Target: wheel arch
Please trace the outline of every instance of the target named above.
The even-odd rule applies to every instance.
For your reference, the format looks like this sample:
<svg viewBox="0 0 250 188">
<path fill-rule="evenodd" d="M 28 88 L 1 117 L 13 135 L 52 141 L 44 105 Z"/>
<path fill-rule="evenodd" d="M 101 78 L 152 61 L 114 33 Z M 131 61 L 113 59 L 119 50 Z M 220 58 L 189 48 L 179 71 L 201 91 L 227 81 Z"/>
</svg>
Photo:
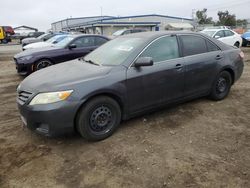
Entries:
<svg viewBox="0 0 250 188">
<path fill-rule="evenodd" d="M 232 86 L 234 84 L 235 78 L 235 73 L 233 69 L 234 68 L 229 67 L 225 67 L 219 72 L 225 71 L 229 72 L 231 76 L 232 80 Z"/>
</svg>

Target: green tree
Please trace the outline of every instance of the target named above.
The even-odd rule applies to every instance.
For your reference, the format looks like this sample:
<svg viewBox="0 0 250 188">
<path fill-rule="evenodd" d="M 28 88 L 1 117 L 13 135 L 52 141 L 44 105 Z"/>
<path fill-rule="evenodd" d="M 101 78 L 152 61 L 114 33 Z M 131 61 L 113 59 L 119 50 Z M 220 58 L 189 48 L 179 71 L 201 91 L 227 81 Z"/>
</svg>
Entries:
<svg viewBox="0 0 250 188">
<path fill-rule="evenodd" d="M 242 26 L 240 27 L 246 28 L 248 23 L 246 19 L 237 19 L 236 23 L 237 25 L 238 26 Z"/>
<path fill-rule="evenodd" d="M 224 11 L 223 13 L 223 11 L 219 11 L 217 14 L 219 18 L 218 25 L 233 26 L 237 25 L 236 24 L 236 18 L 235 14 L 229 14 L 229 12 L 228 11 Z"/>
<path fill-rule="evenodd" d="M 198 23 L 201 24 L 212 24 L 214 23 L 212 19 L 212 17 L 208 17 L 207 14 L 207 9 L 205 8 L 202 10 L 200 10 L 196 11 L 196 16 L 198 20 Z"/>
</svg>

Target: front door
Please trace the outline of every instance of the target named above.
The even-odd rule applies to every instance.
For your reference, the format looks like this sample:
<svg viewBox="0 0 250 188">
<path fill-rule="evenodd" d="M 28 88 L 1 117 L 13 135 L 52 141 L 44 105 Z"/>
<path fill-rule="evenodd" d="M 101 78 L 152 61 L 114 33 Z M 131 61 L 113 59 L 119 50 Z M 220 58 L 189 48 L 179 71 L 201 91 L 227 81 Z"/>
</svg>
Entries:
<svg viewBox="0 0 250 188">
<path fill-rule="evenodd" d="M 143 67 L 138 68 L 138 67 L 131 66 L 127 71 L 127 88 L 129 105 L 130 113 L 132 114 L 145 109 L 157 106 L 180 97 L 183 95 L 184 81 L 183 83 L 184 75 L 183 58 L 180 58 L 178 44 L 176 36 L 165 36 L 159 38 L 153 42 L 143 51 L 139 57 L 152 57 L 154 62 L 153 66 Z"/>
</svg>

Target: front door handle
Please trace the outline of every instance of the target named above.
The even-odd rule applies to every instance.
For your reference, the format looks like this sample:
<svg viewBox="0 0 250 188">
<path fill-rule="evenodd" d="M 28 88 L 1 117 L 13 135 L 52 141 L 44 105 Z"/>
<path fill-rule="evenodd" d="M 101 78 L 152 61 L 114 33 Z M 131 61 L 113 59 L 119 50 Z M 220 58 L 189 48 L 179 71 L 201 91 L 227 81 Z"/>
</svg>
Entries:
<svg viewBox="0 0 250 188">
<path fill-rule="evenodd" d="M 176 69 L 178 70 L 182 68 L 183 67 L 182 64 L 176 64 Z"/>
<path fill-rule="evenodd" d="M 222 59 L 222 56 L 221 55 L 217 55 L 215 59 L 218 60 Z"/>
</svg>

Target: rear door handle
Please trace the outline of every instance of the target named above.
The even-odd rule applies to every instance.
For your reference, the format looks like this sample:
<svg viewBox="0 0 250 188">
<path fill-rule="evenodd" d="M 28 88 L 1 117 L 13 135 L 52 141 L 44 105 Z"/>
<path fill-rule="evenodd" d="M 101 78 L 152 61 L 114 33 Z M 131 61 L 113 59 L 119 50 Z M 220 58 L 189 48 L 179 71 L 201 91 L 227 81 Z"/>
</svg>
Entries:
<svg viewBox="0 0 250 188">
<path fill-rule="evenodd" d="M 221 55 L 217 55 L 215 59 L 218 60 L 222 59 L 222 56 Z"/>
</svg>

